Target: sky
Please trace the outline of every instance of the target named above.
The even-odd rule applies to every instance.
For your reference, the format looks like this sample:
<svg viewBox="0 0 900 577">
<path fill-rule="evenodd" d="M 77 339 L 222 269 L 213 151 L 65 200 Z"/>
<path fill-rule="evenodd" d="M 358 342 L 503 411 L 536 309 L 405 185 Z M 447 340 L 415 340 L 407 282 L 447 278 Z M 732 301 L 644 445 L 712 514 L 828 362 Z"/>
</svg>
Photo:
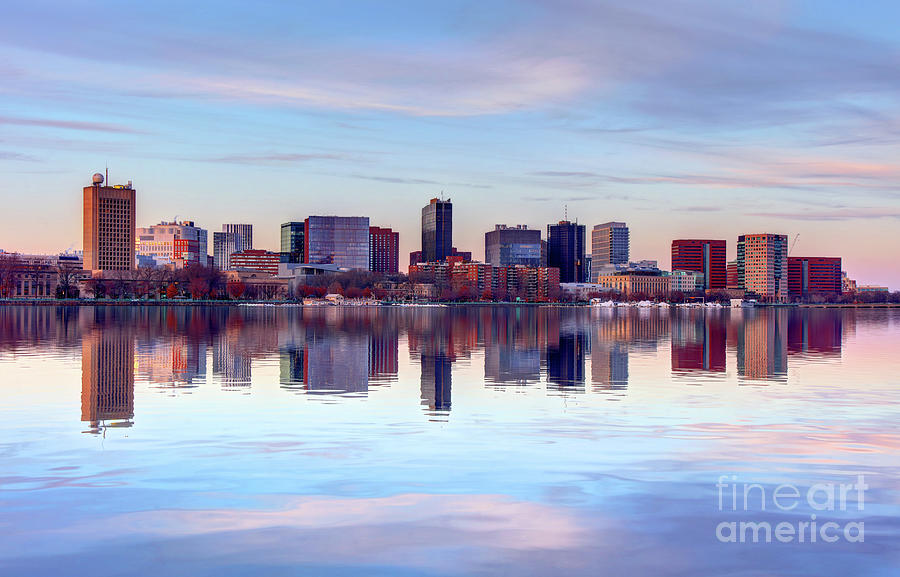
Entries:
<svg viewBox="0 0 900 577">
<path fill-rule="evenodd" d="M 632 3 L 578 0 L 247 2 L 105 2 L 33 0 L 4 7 L 0 34 L 0 249 L 24 252 L 50 252 L 81 247 L 81 189 L 108 166 L 111 183 L 135 182 L 138 227 L 178 217 L 213 231 L 229 222 L 254 224 L 254 247 L 279 250 L 279 223 L 316 214 L 362 215 L 400 232 L 402 267 L 409 251 L 419 249 L 421 206 L 442 193 L 454 202 L 454 245 L 483 257 L 483 234 L 499 222 L 543 229 L 566 216 L 588 226 L 617 219 L 629 223 L 633 260 L 656 259 L 667 268 L 673 238 L 725 238 L 733 259 L 738 234 L 766 232 L 790 235 L 794 256 L 842 256 L 847 272 L 861 283 L 900 286 L 900 3 L 766 0 L 751 3 L 655 0 Z"/>
</svg>

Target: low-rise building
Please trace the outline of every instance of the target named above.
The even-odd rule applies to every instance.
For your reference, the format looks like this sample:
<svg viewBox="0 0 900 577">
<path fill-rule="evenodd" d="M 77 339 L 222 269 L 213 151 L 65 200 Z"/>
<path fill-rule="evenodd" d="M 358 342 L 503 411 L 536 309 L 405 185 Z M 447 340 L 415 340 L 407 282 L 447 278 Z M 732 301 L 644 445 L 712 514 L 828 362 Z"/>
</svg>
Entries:
<svg viewBox="0 0 900 577">
<path fill-rule="evenodd" d="M 614 289 L 625 296 L 642 295 L 649 297 L 663 298 L 667 297 L 670 291 L 670 277 L 660 274 L 625 273 L 621 274 L 598 277 L 598 284 Z"/>
<path fill-rule="evenodd" d="M 280 257 L 279 253 L 264 250 L 254 249 L 250 249 L 232 253 L 229 260 L 230 269 L 235 270 L 249 270 L 263 272 L 275 276 L 279 271 Z"/>
<path fill-rule="evenodd" d="M 682 270 L 673 270 L 669 275 L 669 291 L 687 293 L 705 289 L 705 281 L 704 274 L 701 272 Z"/>
</svg>

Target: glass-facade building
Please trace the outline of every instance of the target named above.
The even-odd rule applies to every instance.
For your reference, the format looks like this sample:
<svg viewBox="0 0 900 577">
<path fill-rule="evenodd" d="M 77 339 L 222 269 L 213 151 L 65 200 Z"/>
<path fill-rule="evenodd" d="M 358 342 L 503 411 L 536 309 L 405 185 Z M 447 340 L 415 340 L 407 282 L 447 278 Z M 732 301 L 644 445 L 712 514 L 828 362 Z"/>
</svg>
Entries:
<svg viewBox="0 0 900 577">
<path fill-rule="evenodd" d="M 560 269 L 560 283 L 567 283 L 584 282 L 585 226 L 567 221 L 561 221 L 555 225 L 547 225 L 547 266 Z"/>
<path fill-rule="evenodd" d="M 444 261 L 452 252 L 452 205 L 450 200 L 440 200 L 434 197 L 422 210 L 422 258 L 424 262 L 437 262 Z"/>
<path fill-rule="evenodd" d="M 528 230 L 523 224 L 512 227 L 497 224 L 493 231 L 485 232 L 485 262 L 495 266 L 513 266 L 520 265 L 534 267 L 541 266 L 541 230 Z"/>
<path fill-rule="evenodd" d="M 630 260 L 630 232 L 625 222 L 609 222 L 596 225 L 592 228 L 591 243 L 592 271 L 592 281 L 596 283 L 596 278 L 606 265 L 627 265 Z"/>
<path fill-rule="evenodd" d="M 305 248 L 304 235 L 305 222 L 288 222 L 281 225 L 280 251 L 280 262 L 285 263 L 304 263 L 304 250 Z"/>
<path fill-rule="evenodd" d="M 369 217 L 312 216 L 305 219 L 304 235 L 306 262 L 313 264 L 333 264 L 343 268 L 369 270 Z"/>
</svg>

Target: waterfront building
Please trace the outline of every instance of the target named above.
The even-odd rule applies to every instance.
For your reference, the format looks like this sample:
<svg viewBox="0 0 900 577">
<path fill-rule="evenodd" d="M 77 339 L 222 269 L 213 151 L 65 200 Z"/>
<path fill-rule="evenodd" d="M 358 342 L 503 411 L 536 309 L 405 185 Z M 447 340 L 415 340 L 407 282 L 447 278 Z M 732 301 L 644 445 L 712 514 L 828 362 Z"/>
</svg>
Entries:
<svg viewBox="0 0 900 577">
<path fill-rule="evenodd" d="M 702 273 L 704 280 L 704 289 L 724 289 L 727 285 L 726 254 L 726 240 L 677 239 L 672 241 L 671 248 L 671 271 L 691 271 Z"/>
<path fill-rule="evenodd" d="M 369 217 L 311 216 L 305 219 L 304 237 L 306 260 L 312 264 L 333 264 L 343 268 L 358 270 L 369 270 L 370 236 Z"/>
<path fill-rule="evenodd" d="M 842 292 L 846 293 L 857 292 L 857 284 L 856 280 L 850 278 L 846 271 L 841 271 L 841 276 Z"/>
<path fill-rule="evenodd" d="M 369 226 L 369 270 L 376 272 L 388 274 L 397 274 L 399 271 L 399 233 L 394 231 L 390 228 L 383 228 L 375 226 Z"/>
<path fill-rule="evenodd" d="M 726 288 L 730 290 L 735 290 L 742 289 L 739 278 L 737 260 L 733 260 L 728 262 L 726 266 Z"/>
<path fill-rule="evenodd" d="M 608 222 L 593 226 L 591 237 L 591 248 L 592 264 L 595 270 L 606 265 L 627 265 L 630 259 L 630 232 L 625 222 Z M 596 278 L 596 273 L 592 276 Z"/>
<path fill-rule="evenodd" d="M 669 275 L 669 291 L 687 293 L 697 291 L 703 291 L 706 287 L 705 276 L 702 272 L 698 272 L 686 270 L 673 270 Z"/>
<path fill-rule="evenodd" d="M 45 255 L 31 254 L 7 253 L 0 251 L 0 298 L 29 299 L 55 298 L 58 293 L 68 293 L 60 296 L 77 296 L 78 284 L 90 276 L 91 271 L 84 272 L 82 256 L 74 254 Z"/>
<path fill-rule="evenodd" d="M 585 253 L 585 226 L 563 220 L 554 225 L 547 225 L 548 255 L 547 260 L 548 266 L 558 268 L 560 272 L 560 282 L 566 283 L 577 282 L 582 282 L 584 278 L 583 258 Z"/>
<path fill-rule="evenodd" d="M 857 288 L 857 292 L 862 293 L 888 293 L 890 289 L 886 286 L 874 285 L 859 285 Z"/>
<path fill-rule="evenodd" d="M 294 221 L 281 224 L 280 235 L 280 262 L 285 263 L 301 263 L 305 262 L 304 250 L 305 248 L 304 235 L 305 223 L 301 221 L 299 222 Z"/>
<path fill-rule="evenodd" d="M 494 230 L 485 233 L 485 262 L 495 266 L 511 266 L 520 265 L 537 267 L 541 265 L 541 230 L 528 229 L 525 225 L 518 225 L 511 227 L 501 224 L 496 224 Z"/>
<path fill-rule="evenodd" d="M 232 253 L 229 261 L 231 270 L 246 270 L 262 272 L 273 275 L 277 275 L 279 271 L 280 253 L 256 249 L 249 249 Z"/>
<path fill-rule="evenodd" d="M 829 257 L 788 257 L 788 292 L 791 299 L 805 298 L 813 294 L 824 295 L 840 295 L 842 291 L 841 258 Z"/>
<path fill-rule="evenodd" d="M 104 186 L 104 176 L 97 172 L 93 177 L 93 185 L 83 188 L 83 239 L 84 269 L 89 270 L 113 270 L 117 271 L 132 270 L 135 266 L 135 225 L 136 195 L 130 180 L 126 185 Z"/>
<path fill-rule="evenodd" d="M 667 297 L 670 291 L 670 277 L 660 274 L 626 272 L 618 274 L 598 277 L 597 284 L 614 289 L 624 295 L 629 296 L 640 294 L 648 297 L 663 298 Z"/>
<path fill-rule="evenodd" d="M 738 281 L 742 289 L 769 300 L 785 301 L 788 295 L 788 268 L 787 264 L 788 240 L 786 235 L 772 234 L 747 234 L 738 237 L 737 254 L 737 265 Z"/>
<path fill-rule="evenodd" d="M 450 200 L 441 200 L 437 198 L 432 198 L 429 203 L 422 210 L 422 262 L 439 262 L 444 260 L 451 254 L 452 244 L 452 204 Z"/>
<path fill-rule="evenodd" d="M 136 253 L 139 263 L 145 263 L 153 262 L 156 267 L 168 264 L 184 265 L 190 263 L 199 263 L 206 264 L 206 258 L 208 250 L 208 231 L 195 225 L 193 221 L 177 221 L 167 222 L 163 221 L 158 224 L 136 229 Z"/>
</svg>

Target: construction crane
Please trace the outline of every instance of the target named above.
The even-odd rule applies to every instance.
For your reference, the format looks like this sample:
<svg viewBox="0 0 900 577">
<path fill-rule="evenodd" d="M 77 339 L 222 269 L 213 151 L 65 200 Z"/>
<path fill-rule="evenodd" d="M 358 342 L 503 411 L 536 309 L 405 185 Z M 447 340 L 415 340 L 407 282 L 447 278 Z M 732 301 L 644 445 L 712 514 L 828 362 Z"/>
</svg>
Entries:
<svg viewBox="0 0 900 577">
<path fill-rule="evenodd" d="M 798 233 L 797 233 L 792 243 L 788 253 L 788 257 L 791 254 L 799 238 L 800 234 Z"/>
</svg>

